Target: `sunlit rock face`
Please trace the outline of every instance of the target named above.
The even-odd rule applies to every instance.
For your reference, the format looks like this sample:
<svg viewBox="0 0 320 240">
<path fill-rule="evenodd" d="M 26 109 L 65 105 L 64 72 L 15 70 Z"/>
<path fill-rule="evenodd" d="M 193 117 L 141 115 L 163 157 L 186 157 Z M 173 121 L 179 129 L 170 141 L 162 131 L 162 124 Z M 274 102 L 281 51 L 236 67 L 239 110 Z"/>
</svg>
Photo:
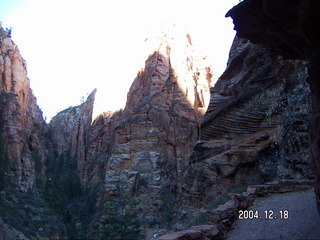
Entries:
<svg viewBox="0 0 320 240">
<path fill-rule="evenodd" d="M 175 198 L 180 190 L 182 176 L 188 164 L 188 160 L 192 152 L 192 148 L 199 135 L 199 128 L 201 119 L 207 107 L 209 98 L 209 86 L 212 74 L 210 67 L 204 64 L 205 60 L 201 58 L 197 59 L 192 50 L 191 37 L 186 34 L 177 39 L 168 35 L 161 38 L 157 45 L 156 51 L 150 54 L 145 63 L 145 67 L 139 72 L 130 89 L 127 98 L 127 103 L 125 109 L 111 116 L 107 114 L 102 115 L 93 122 L 92 133 L 96 133 L 91 136 L 90 160 L 87 180 L 91 182 L 102 180 L 104 183 L 101 191 L 105 196 L 117 194 L 119 190 L 119 186 L 129 194 L 138 198 L 146 224 L 151 225 L 161 225 L 161 213 L 166 204 L 173 204 Z M 170 203 L 163 201 L 170 194 Z"/>
<path fill-rule="evenodd" d="M 306 62 L 284 60 L 280 57 L 274 59 L 265 47 L 253 44 L 247 40 L 236 37 L 232 46 L 226 71 L 211 90 L 211 97 L 208 109 L 202 121 L 200 139 L 195 146 L 184 182 L 184 189 L 181 201 L 186 202 L 185 206 L 206 207 L 220 195 L 238 186 L 243 186 L 251 184 L 257 184 L 275 179 L 299 179 L 312 177 L 310 163 L 308 133 L 308 123 L 311 111 L 310 89 L 305 80 L 307 76 Z"/>
<path fill-rule="evenodd" d="M 226 17 L 232 17 L 237 35 L 250 40 L 253 42 L 267 45 L 274 53 L 278 54 L 290 59 L 303 59 L 309 61 L 308 72 L 309 76 L 307 81 L 310 83 L 313 112 L 310 129 L 311 150 L 316 181 L 316 194 L 319 213 L 320 213 L 320 151 L 318 142 L 320 130 L 320 80 L 320 50 L 319 46 L 320 36 L 320 32 L 318 27 L 320 23 L 320 2 L 316 0 L 310 0 L 288 1 L 282 0 L 276 1 L 272 0 L 246 0 L 237 5 L 227 13 Z"/>
<path fill-rule="evenodd" d="M 1 153 L 6 155 L 1 158 L 7 162 L 4 163 L 5 169 L 1 170 L 3 179 L 0 180 L 2 188 L 11 188 L 26 191 L 34 188 L 36 184 L 36 177 L 42 178 L 45 172 L 45 161 L 48 156 L 49 152 L 48 148 L 49 144 L 47 140 L 48 128 L 42 116 L 42 112 L 37 105 L 36 100 L 30 88 L 29 80 L 27 77 L 26 63 L 22 58 L 17 47 L 11 39 L 9 32 L 4 31 L 1 26 L 0 31 L 0 73 L 0 126 L 2 142 L 1 145 L 2 150 Z"/>
</svg>

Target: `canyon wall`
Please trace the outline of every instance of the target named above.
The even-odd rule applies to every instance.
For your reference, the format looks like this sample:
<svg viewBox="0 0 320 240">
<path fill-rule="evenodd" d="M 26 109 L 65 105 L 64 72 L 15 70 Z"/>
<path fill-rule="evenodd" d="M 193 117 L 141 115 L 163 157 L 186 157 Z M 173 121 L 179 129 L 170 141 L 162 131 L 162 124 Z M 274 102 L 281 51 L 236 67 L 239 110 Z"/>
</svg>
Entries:
<svg viewBox="0 0 320 240">
<path fill-rule="evenodd" d="M 320 5 L 319 1 L 313 0 L 308 0 L 288 1 L 246 0 L 237 5 L 227 13 L 226 17 L 232 17 L 238 36 L 248 39 L 255 43 L 265 44 L 275 55 L 280 55 L 290 59 L 300 59 L 309 61 L 308 70 L 309 75 L 307 80 L 310 84 L 313 113 L 310 130 L 311 151 L 316 181 L 316 194 L 319 213 L 320 213 L 320 151 L 318 142 L 320 130 L 319 131 L 320 122 L 319 118 L 320 106 L 320 72 L 319 68 L 320 62 L 320 49 L 319 47 L 320 33 L 318 26 L 320 22 Z"/>
<path fill-rule="evenodd" d="M 0 236 L 4 239 L 12 239 L 17 238 L 30 239 L 39 238 L 37 239 L 61 238 L 65 237 L 65 228 L 60 218 L 58 218 L 41 196 L 42 190 L 45 186 L 46 182 L 46 167 L 52 155 L 52 146 L 49 139 L 49 129 L 42 116 L 42 113 L 37 104 L 36 99 L 32 92 L 27 74 L 26 63 L 22 58 L 18 48 L 11 39 L 10 32 L 4 30 L 0 25 L 0 73 L 0 180 Z"/>
<path fill-rule="evenodd" d="M 196 54 L 189 34 L 180 35 L 163 34 L 158 41 L 134 80 L 128 93 L 125 109 L 114 112 L 104 112 L 92 122 L 92 113 L 96 89 L 89 95 L 86 101 L 78 106 L 69 108 L 57 114 L 47 126 L 29 85 L 25 61 L 21 58 L 18 48 L 11 40 L 9 33 L 0 28 L 0 78 L 0 217 L 0 227 L 7 235 L 31 238 L 65 237 L 68 230 L 70 236 L 78 236 L 80 226 L 85 229 L 81 236 L 88 236 L 87 228 L 93 233 L 103 222 L 103 211 L 111 198 L 124 196 L 137 200 L 137 210 L 145 228 L 173 228 L 180 229 L 209 219 L 196 217 L 199 211 L 210 212 L 219 202 L 219 198 L 234 190 L 238 191 L 250 184 L 255 184 L 278 179 L 312 179 L 309 149 L 311 145 L 316 172 L 318 172 L 317 120 L 312 125 L 312 144 L 310 145 L 307 132 L 311 112 L 317 109 L 317 90 L 314 78 L 316 69 L 308 67 L 309 55 L 300 57 L 299 46 L 302 35 L 295 31 L 300 40 L 292 44 L 287 38 L 269 45 L 273 50 L 255 43 L 263 41 L 252 33 L 260 33 L 258 21 L 246 22 L 242 14 L 250 14 L 252 9 L 260 14 L 270 11 L 272 6 L 261 0 L 251 1 L 247 0 L 229 12 L 235 19 L 239 36 L 253 38 L 252 42 L 236 36 L 232 46 L 226 70 L 215 85 L 210 89 L 212 73 L 205 57 Z M 268 24 L 266 43 L 275 36 L 273 24 Z M 287 60 L 272 53 L 282 53 L 287 57 L 298 58 L 301 60 Z M 89 204 L 91 196 L 85 191 L 94 191 L 97 197 Z M 283 17 L 275 12 L 265 20 Z M 288 14 L 295 12 L 295 3 L 289 6 Z M 87 212 L 97 206 L 101 212 Z M 69 224 L 67 231 L 61 217 Z M 309 76 L 312 92 L 306 81 Z M 287 26 L 294 28 L 294 24 L 289 21 Z M 18 224 L 15 219 L 22 219 Z M 82 218 L 86 214 L 91 216 Z"/>
<path fill-rule="evenodd" d="M 67 147 L 84 149 L 82 155 L 71 154 L 77 161 L 82 183 L 97 188 L 99 206 L 103 207 L 111 196 L 127 195 L 139 201 L 138 207 L 146 227 L 181 229 L 195 222 L 197 213 L 201 210 L 209 211 L 221 198 L 234 189 L 245 189 L 247 185 L 263 183 L 277 179 L 312 179 L 310 166 L 309 143 L 307 131 L 311 110 L 310 89 L 305 80 L 308 76 L 307 62 L 296 60 L 286 60 L 281 57 L 273 57 L 269 50 L 263 46 L 238 37 L 233 42 L 226 70 L 212 89 L 210 102 L 208 106 L 211 69 L 205 65 L 205 59 L 193 56 L 191 38 L 187 34 L 185 41 L 187 48 L 183 54 L 175 52 L 171 37 L 163 37 L 158 49 L 150 55 L 129 90 L 125 109 L 114 113 L 106 112 L 97 117 L 90 126 L 91 119 L 81 120 L 82 116 L 90 116 L 92 105 L 91 97 L 80 106 L 68 109 L 58 114 L 51 122 L 51 135 L 58 152 L 67 151 Z M 87 129 L 81 136 L 85 136 L 85 142 L 79 135 L 79 129 Z"/>
<path fill-rule="evenodd" d="M 25 191 L 34 189 L 36 185 L 36 179 L 38 175 L 39 184 L 45 172 L 46 160 L 49 156 L 48 145 L 48 128 L 42 116 L 42 112 L 37 105 L 35 96 L 33 95 L 27 75 L 26 63 L 20 55 L 18 47 L 13 43 L 8 33 L 1 28 L 0 35 L 1 48 L 0 65 L 1 76 L 0 93 L 0 106 L 1 136 L 2 140 L 1 147 L 3 149 L 2 154 L 6 153 L 6 169 L 2 169 L 1 175 L 3 182 L 2 188 L 18 189 L 25 192 Z"/>
<path fill-rule="evenodd" d="M 151 53 L 145 63 L 145 67 L 139 72 L 128 93 L 126 106 L 124 110 L 110 116 L 106 114 L 102 115 L 93 122 L 90 152 L 87 181 L 93 181 L 102 180 L 103 185 L 100 190 L 105 199 L 111 195 L 117 195 L 121 190 L 139 200 L 139 208 L 147 225 L 159 226 L 167 223 L 163 223 L 164 212 L 174 208 L 175 199 L 180 191 L 182 176 L 188 164 L 188 160 L 192 152 L 192 148 L 199 135 L 200 120 L 207 107 L 209 96 L 209 86 L 212 76 L 210 67 L 203 65 L 204 59 L 191 55 L 192 44 L 189 35 L 182 37 L 185 48 L 174 48 L 173 40 L 168 36 L 163 36 L 156 52 Z"/>
<path fill-rule="evenodd" d="M 277 179 L 308 179 L 312 178 L 309 148 L 308 130 L 310 115 L 312 111 L 309 86 L 305 81 L 308 75 L 306 62 L 297 60 L 285 60 L 281 57 L 273 58 L 269 50 L 262 45 L 254 44 L 247 40 L 235 37 L 231 50 L 226 70 L 211 90 L 210 103 L 202 121 L 200 139 L 196 142 L 183 183 L 183 193 L 180 197 L 181 212 L 180 221 L 190 222 L 194 215 L 190 217 L 188 214 L 196 209 L 206 212 L 210 211 L 228 192 L 245 190 L 248 185 L 259 184 Z"/>
<path fill-rule="evenodd" d="M 50 139 L 52 142 L 54 150 L 58 156 L 66 152 L 76 163 L 77 169 L 80 179 L 83 179 L 84 170 L 84 166 L 87 160 L 89 143 L 89 137 L 91 129 L 93 106 L 95 98 L 96 90 L 94 90 L 87 98 L 87 100 L 80 105 L 75 107 L 71 107 L 60 112 L 55 116 L 51 120 L 49 125 L 50 129 Z"/>
</svg>

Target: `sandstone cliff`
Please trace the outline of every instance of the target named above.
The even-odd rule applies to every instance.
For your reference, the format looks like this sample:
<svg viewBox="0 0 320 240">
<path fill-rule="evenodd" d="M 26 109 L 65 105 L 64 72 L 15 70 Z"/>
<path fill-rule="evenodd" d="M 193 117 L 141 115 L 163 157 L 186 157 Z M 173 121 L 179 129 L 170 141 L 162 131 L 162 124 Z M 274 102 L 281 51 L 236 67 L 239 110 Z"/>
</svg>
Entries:
<svg viewBox="0 0 320 240">
<path fill-rule="evenodd" d="M 61 238 L 65 237 L 63 224 L 40 196 L 46 180 L 46 167 L 50 157 L 51 147 L 49 136 L 48 127 L 42 116 L 42 112 L 37 105 L 36 99 L 31 90 L 27 76 L 26 63 L 22 58 L 17 47 L 11 39 L 9 32 L 0 27 L 0 73 L 0 179 L 0 227 L 1 231 L 0 236 L 4 239 L 10 239 L 19 238 L 32 239 L 36 238 L 47 239 L 50 237 L 57 238 Z"/>
<path fill-rule="evenodd" d="M 310 91 L 309 87 L 305 80 L 308 76 L 306 62 L 284 60 L 280 57 L 274 59 L 271 55 L 269 50 L 260 45 L 253 44 L 247 40 L 236 37 L 232 46 L 226 70 L 212 89 L 210 103 L 202 122 L 200 139 L 195 146 L 184 182 L 184 191 L 180 198 L 185 213 L 191 207 L 209 209 L 230 191 L 239 191 L 251 184 L 258 184 L 276 179 L 304 179 L 312 178 L 310 163 L 308 134 L 307 133 L 309 117 L 311 112 Z"/>
<path fill-rule="evenodd" d="M 89 145 L 89 136 L 91 128 L 93 107 L 96 91 L 95 89 L 87 98 L 85 102 L 80 105 L 75 107 L 71 107 L 60 112 L 55 116 L 52 119 L 49 124 L 50 128 L 50 138 L 53 144 L 54 149 L 58 155 L 68 152 L 70 155 L 71 159 L 76 160 L 78 173 L 81 180 L 82 178 L 84 169 L 84 165 L 86 164 Z"/>
<path fill-rule="evenodd" d="M 308 80 L 310 84 L 312 101 L 313 113 L 310 130 L 311 150 L 316 180 L 316 191 L 318 208 L 320 213 L 320 151 L 318 142 L 320 130 L 319 131 L 320 121 L 319 115 L 320 109 L 320 72 L 319 68 L 320 64 L 320 49 L 319 47 L 320 33 L 318 26 L 320 22 L 320 5 L 319 1 L 313 0 L 285 1 L 247 0 L 241 3 L 229 11 L 226 16 L 234 18 L 233 19 L 238 36 L 249 39 L 256 43 L 266 44 L 275 54 L 279 54 L 287 58 L 296 59 L 303 59 L 309 61 L 308 70 L 309 75 Z"/>
<path fill-rule="evenodd" d="M 48 155 L 48 128 L 42 116 L 42 112 L 37 105 L 36 100 L 30 88 L 29 81 L 27 74 L 26 63 L 20 55 L 18 47 L 13 43 L 7 32 L 0 28 L 0 45 L 1 49 L 0 64 L 1 77 L 0 92 L 0 108 L 1 132 L 3 143 L 2 147 L 6 149 L 7 168 L 3 174 L 5 183 L 2 187 L 7 188 L 18 189 L 24 191 L 30 190 L 35 188 L 37 175 L 40 177 L 44 175 L 46 163 L 45 162 Z"/>
<path fill-rule="evenodd" d="M 145 67 L 138 74 L 131 87 L 127 97 L 127 103 L 125 109 L 112 116 L 103 115 L 94 121 L 92 128 L 93 134 L 91 139 L 90 160 L 88 167 L 88 180 L 92 182 L 102 179 L 103 183 L 101 190 L 103 196 L 119 194 L 119 186 L 126 193 L 139 199 L 141 212 L 144 216 L 146 225 L 158 226 L 169 223 L 172 216 L 168 216 L 168 222 L 164 224 L 164 214 L 170 214 L 181 185 L 182 176 L 188 164 L 188 159 L 191 155 L 192 147 L 198 137 L 201 118 L 207 107 L 209 96 L 209 84 L 212 76 L 210 68 L 200 63 L 206 60 L 192 56 L 192 46 L 189 34 L 188 37 L 183 36 L 183 42 L 186 47 L 185 49 L 175 48 L 171 36 L 164 36 L 161 40 L 156 51 L 149 56 L 145 63 Z"/>
</svg>

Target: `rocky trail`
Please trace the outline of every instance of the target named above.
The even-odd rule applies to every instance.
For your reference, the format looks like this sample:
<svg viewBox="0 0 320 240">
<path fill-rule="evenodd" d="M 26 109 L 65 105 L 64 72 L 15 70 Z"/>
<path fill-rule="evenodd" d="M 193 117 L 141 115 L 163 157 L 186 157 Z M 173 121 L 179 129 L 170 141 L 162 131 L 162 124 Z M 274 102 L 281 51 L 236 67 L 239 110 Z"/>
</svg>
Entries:
<svg viewBox="0 0 320 240">
<path fill-rule="evenodd" d="M 248 207 L 248 211 L 252 210 L 255 214 L 257 210 L 259 214 L 259 218 L 247 219 L 237 219 L 233 225 L 233 229 L 227 235 L 227 240 L 243 239 L 244 240 L 255 240 L 259 239 L 268 240 L 274 239 L 291 240 L 316 240 L 320 239 L 320 231 L 319 227 L 320 222 L 320 218 L 317 212 L 314 190 L 312 189 L 302 192 L 296 192 L 280 194 L 276 194 L 269 197 L 258 198 L 249 209 Z M 267 215 L 274 219 L 267 219 L 264 211 L 268 211 Z M 288 212 L 288 217 L 283 215 L 286 209 Z M 271 209 L 273 212 L 273 216 L 271 216 Z M 281 212 L 282 210 L 282 220 L 281 217 Z"/>
</svg>

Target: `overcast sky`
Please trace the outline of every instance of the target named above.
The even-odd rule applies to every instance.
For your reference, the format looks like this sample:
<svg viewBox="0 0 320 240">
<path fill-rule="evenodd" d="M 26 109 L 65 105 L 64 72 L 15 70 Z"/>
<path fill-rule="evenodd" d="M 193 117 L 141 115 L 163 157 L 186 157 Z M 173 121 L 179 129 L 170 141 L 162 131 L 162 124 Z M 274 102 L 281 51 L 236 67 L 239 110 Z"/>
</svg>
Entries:
<svg viewBox="0 0 320 240">
<path fill-rule="evenodd" d="M 95 114 L 108 110 L 114 110 L 124 107 L 128 90 L 137 73 L 142 66 L 148 55 L 145 51 L 145 38 L 153 34 L 158 34 L 166 25 L 175 24 L 190 34 L 194 45 L 201 49 L 208 57 L 214 73 L 214 79 L 218 78 L 225 68 L 230 47 L 235 34 L 231 20 L 224 17 L 225 13 L 240 1 L 236 0 L 225 0 L 221 1 L 213 0 L 165 0 L 159 1 L 149 0 L 24 0 L 0 0 L 0 19 L 4 27 L 12 27 L 12 39 L 18 45 L 23 58 L 27 61 L 28 73 L 34 93 L 45 116 L 49 119 L 59 111 L 71 106 L 80 104 L 81 98 L 87 96 L 94 88 L 98 88 L 95 107 Z"/>
</svg>

